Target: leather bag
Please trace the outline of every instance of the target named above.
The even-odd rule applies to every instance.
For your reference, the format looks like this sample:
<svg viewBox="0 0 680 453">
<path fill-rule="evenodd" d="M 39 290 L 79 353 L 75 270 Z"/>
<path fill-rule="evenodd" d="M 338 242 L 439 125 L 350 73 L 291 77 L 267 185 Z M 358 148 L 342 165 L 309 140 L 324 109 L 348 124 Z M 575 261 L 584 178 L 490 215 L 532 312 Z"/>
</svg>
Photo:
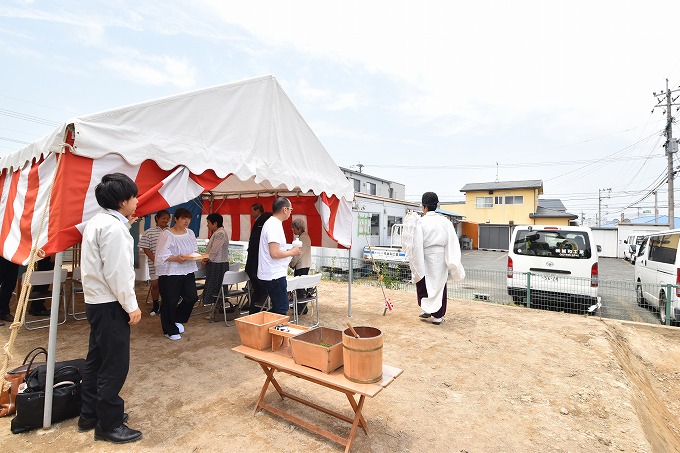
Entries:
<svg viewBox="0 0 680 453">
<path fill-rule="evenodd" d="M 77 366 L 69 365 L 55 367 L 51 421 L 53 423 L 79 416 L 81 408 L 81 371 Z M 16 395 L 16 415 L 11 422 L 11 433 L 17 434 L 43 426 L 45 398 L 44 381 L 42 387 L 32 388 L 29 382 L 40 385 L 38 369 L 30 372 L 26 377 L 27 387 L 24 391 Z"/>
<path fill-rule="evenodd" d="M 16 412 L 15 401 L 19 386 L 24 380 L 27 371 L 32 365 L 36 357 L 42 354 L 47 358 L 47 351 L 42 347 L 38 347 L 29 352 L 24 359 L 22 365 L 6 372 L 4 379 L 9 383 L 9 386 L 5 386 L 0 394 L 0 417 L 12 415 Z"/>
</svg>

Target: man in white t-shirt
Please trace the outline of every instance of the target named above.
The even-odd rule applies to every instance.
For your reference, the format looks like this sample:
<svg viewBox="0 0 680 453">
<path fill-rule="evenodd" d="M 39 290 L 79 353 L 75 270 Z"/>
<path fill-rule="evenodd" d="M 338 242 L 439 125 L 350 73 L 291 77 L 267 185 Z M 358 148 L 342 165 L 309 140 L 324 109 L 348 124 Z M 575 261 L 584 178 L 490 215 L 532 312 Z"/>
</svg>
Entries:
<svg viewBox="0 0 680 453">
<path fill-rule="evenodd" d="M 301 255 L 301 247 L 286 248 L 286 239 L 283 227 L 283 222 L 289 219 L 293 210 L 291 203 L 286 197 L 277 197 L 274 201 L 272 207 L 273 214 L 263 225 L 259 246 L 259 259 L 257 276 L 269 295 L 272 305 L 272 312 L 286 315 L 289 305 L 287 294 L 287 285 L 286 278 L 288 266 L 291 257 Z"/>
</svg>

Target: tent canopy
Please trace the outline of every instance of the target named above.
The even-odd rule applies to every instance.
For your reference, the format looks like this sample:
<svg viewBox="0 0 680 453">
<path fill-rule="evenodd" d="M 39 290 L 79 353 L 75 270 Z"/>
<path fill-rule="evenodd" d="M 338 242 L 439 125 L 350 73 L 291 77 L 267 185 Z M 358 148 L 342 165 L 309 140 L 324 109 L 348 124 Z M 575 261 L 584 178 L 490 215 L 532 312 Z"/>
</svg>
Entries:
<svg viewBox="0 0 680 453">
<path fill-rule="evenodd" d="M 294 213 L 320 220 L 311 222 L 323 227 L 323 237 L 347 247 L 351 245 L 351 204 L 353 188 L 272 76 L 265 76 L 150 101 L 71 119 L 40 140 L 13 154 L 0 158 L 0 210 L 3 214 L 0 229 L 0 253 L 6 258 L 18 263 L 27 261 L 29 251 L 36 239 L 43 211 L 47 206 L 46 225 L 36 243 L 50 254 L 79 243 L 85 223 L 99 210 L 94 195 L 94 188 L 105 173 L 122 172 L 131 177 L 138 185 L 140 191 L 137 215 L 142 215 L 189 200 L 207 191 L 231 200 L 249 197 L 280 195 L 314 198 L 315 203 L 301 203 L 305 208 Z M 249 215 L 248 203 L 232 203 L 228 205 L 245 212 L 229 212 L 230 215 Z M 50 196 L 49 187 L 54 178 L 55 184 Z M 57 156 L 62 153 L 57 172 Z"/>
</svg>

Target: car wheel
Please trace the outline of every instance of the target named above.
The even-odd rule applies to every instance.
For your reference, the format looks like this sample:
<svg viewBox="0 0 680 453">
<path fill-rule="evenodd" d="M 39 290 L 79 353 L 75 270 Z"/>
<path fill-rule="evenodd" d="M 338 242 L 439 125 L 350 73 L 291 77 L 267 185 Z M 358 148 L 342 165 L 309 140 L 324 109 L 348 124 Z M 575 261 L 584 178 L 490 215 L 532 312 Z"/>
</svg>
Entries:
<svg viewBox="0 0 680 453">
<path fill-rule="evenodd" d="M 665 295 L 662 291 L 659 296 L 659 310 L 658 308 L 660 322 L 665 325 L 666 323 L 666 297 Z"/>
<path fill-rule="evenodd" d="M 647 306 L 643 293 L 642 286 L 639 282 L 636 288 L 636 293 L 637 305 L 643 308 Z"/>
</svg>

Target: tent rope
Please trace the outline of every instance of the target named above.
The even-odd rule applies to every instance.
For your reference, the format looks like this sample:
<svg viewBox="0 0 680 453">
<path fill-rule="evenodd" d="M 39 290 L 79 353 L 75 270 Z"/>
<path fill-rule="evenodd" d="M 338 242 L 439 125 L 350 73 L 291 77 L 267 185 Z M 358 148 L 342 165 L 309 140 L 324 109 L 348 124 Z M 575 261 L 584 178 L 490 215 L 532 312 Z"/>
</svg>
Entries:
<svg viewBox="0 0 680 453">
<path fill-rule="evenodd" d="M 24 324 L 28 299 L 32 288 L 30 281 L 37 255 L 40 259 L 44 257 L 44 252 L 38 248 L 38 242 L 42 233 L 47 215 L 49 203 L 45 203 L 35 241 L 30 253 L 27 270 L 23 277 L 21 290 L 18 300 L 14 320 L 10 327 L 11 331 L 10 336 L 4 347 L 4 359 L 0 371 L 0 391 L 4 390 L 5 384 L 9 384 L 4 378 L 8 368 L 9 364 L 13 357 L 12 352 L 17 335 L 20 328 Z M 55 152 L 57 156 L 56 164 L 52 180 L 49 187 L 47 200 L 51 200 L 51 196 L 56 178 L 59 170 L 60 161 L 66 147 L 70 148 L 73 152 L 72 146 L 67 143 L 62 143 L 60 151 Z"/>
</svg>

